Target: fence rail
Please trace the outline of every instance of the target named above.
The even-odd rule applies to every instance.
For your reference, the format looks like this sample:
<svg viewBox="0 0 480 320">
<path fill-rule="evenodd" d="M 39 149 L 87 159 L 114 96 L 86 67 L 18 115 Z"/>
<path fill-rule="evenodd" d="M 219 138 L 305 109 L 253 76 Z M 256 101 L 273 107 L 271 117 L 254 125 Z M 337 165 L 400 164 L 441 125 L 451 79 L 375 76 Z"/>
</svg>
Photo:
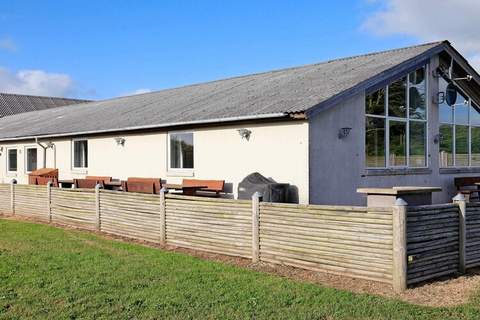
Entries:
<svg viewBox="0 0 480 320">
<path fill-rule="evenodd" d="M 280 204 L 261 202 L 257 195 L 252 201 L 183 196 L 163 192 L 159 195 L 151 195 L 94 189 L 60 189 L 49 186 L 10 185 L 0 184 L 0 212 L 12 214 L 152 242 L 248 258 L 255 262 L 261 261 L 389 283 L 398 291 L 405 289 L 407 285 L 453 273 L 462 273 L 467 268 L 480 265 L 480 204 L 466 203 L 462 197 L 451 204 L 409 207 L 402 200 L 390 208 Z"/>
</svg>

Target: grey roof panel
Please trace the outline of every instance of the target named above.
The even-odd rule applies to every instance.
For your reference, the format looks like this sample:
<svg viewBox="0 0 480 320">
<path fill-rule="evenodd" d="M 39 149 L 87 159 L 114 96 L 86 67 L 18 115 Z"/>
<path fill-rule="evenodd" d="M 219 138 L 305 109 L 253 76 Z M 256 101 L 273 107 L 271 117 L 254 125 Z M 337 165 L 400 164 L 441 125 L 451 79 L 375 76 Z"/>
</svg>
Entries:
<svg viewBox="0 0 480 320">
<path fill-rule="evenodd" d="M 39 96 L 26 95 L 6 93 L 0 93 L 0 117 L 8 116 L 20 113 L 43 110 L 63 106 L 76 104 L 80 103 L 89 102 L 89 100 L 71 99 L 55 97 Z"/>
<path fill-rule="evenodd" d="M 20 114 L 0 119 L 0 140 L 24 137 L 127 130 L 142 127 L 163 127 L 178 123 L 214 122 L 224 119 L 228 119 L 285 114 L 306 111 L 338 94 L 415 57 L 443 44 L 443 41 L 416 46 L 329 61 L 321 63 L 215 81 L 143 94 L 87 103 L 78 104 L 75 108 L 63 107 L 30 113 Z"/>
</svg>

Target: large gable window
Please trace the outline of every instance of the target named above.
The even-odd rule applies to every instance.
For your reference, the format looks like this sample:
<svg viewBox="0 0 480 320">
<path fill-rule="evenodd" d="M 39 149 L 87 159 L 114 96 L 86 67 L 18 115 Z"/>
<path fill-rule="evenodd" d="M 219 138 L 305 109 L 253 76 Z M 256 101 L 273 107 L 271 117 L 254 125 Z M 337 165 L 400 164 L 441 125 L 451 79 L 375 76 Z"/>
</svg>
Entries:
<svg viewBox="0 0 480 320">
<path fill-rule="evenodd" d="M 170 157 L 169 167 L 172 169 L 194 169 L 194 154 L 193 133 L 189 132 L 180 132 L 176 133 L 169 133 L 169 159 Z"/>
<path fill-rule="evenodd" d="M 426 154 L 427 150 L 426 139 L 427 132 L 426 77 L 425 66 L 394 81 L 385 87 L 366 95 L 365 107 L 366 119 L 366 133 L 365 138 L 366 148 L 366 166 L 370 168 L 401 167 L 427 167 Z"/>
<path fill-rule="evenodd" d="M 445 98 L 439 105 L 440 131 L 440 153 L 439 157 L 440 163 L 440 167 L 457 167 L 480 166 L 480 109 L 471 99 L 456 88 L 456 101 L 450 101 L 450 106 Z M 448 83 L 442 76 L 439 80 L 439 91 L 446 94 Z M 453 89 L 451 85 L 448 90 Z"/>
</svg>

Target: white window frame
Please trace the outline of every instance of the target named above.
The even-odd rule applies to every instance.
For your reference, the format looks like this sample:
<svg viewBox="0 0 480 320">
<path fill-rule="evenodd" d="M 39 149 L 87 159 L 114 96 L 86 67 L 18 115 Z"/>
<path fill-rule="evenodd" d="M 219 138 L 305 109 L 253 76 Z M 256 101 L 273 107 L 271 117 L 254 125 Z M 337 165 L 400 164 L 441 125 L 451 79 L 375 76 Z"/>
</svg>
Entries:
<svg viewBox="0 0 480 320">
<path fill-rule="evenodd" d="M 16 176 L 18 172 L 19 168 L 19 149 L 17 146 L 13 146 L 11 147 L 7 147 L 6 150 L 6 169 L 7 175 L 12 176 Z M 9 151 L 11 150 L 16 150 L 17 156 L 17 170 L 15 171 L 10 171 L 9 161 Z"/>
<path fill-rule="evenodd" d="M 167 175 L 170 176 L 185 176 L 189 177 L 194 176 L 195 165 L 195 133 L 192 131 L 169 131 L 167 134 Z M 193 155 L 193 166 L 194 168 L 172 168 L 171 165 L 171 134 L 192 134 L 192 139 L 194 148 Z"/>
<path fill-rule="evenodd" d="M 71 165 L 72 171 L 78 172 L 81 173 L 86 173 L 88 169 L 88 156 L 89 152 L 87 152 L 87 166 L 85 167 L 75 167 L 75 153 L 74 146 L 75 142 L 82 141 L 87 141 L 87 149 L 89 148 L 88 143 L 89 140 L 86 138 L 76 138 L 71 140 Z"/>
<path fill-rule="evenodd" d="M 423 67 L 419 67 L 404 75 L 400 76 L 396 78 L 388 84 L 381 88 L 376 89 L 379 90 L 385 88 L 384 106 L 385 108 L 384 115 L 374 115 L 364 112 L 365 118 L 377 118 L 385 120 L 385 166 L 381 167 L 370 167 L 366 166 L 366 169 L 371 170 L 394 169 L 428 169 L 430 164 L 429 153 L 429 141 L 428 137 L 429 127 L 430 98 L 429 91 L 429 65 L 427 64 L 423 66 L 425 70 L 425 119 L 410 119 L 410 80 L 409 76 L 411 72 L 414 72 Z M 391 166 L 389 161 L 390 155 L 390 135 L 389 137 L 390 132 L 389 128 L 390 121 L 406 122 L 406 166 Z M 410 121 L 425 123 L 425 166 L 419 167 L 421 166 L 410 167 Z M 390 84 L 403 78 L 406 77 L 407 86 L 406 89 L 406 118 L 401 118 L 388 115 L 388 98 Z"/>
<path fill-rule="evenodd" d="M 29 145 L 24 147 L 24 164 L 25 162 L 24 170 L 26 174 L 33 172 L 28 170 L 28 150 L 31 149 L 36 149 L 37 151 L 37 170 L 38 168 L 38 147 L 35 145 Z"/>
</svg>

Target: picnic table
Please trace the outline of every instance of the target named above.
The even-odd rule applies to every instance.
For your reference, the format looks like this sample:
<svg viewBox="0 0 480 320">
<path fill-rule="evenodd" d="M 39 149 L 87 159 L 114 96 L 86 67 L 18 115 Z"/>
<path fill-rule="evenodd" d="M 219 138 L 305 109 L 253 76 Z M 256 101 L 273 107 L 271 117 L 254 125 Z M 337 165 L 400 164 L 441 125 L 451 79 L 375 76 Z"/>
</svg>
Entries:
<svg viewBox="0 0 480 320">
<path fill-rule="evenodd" d="M 367 195 L 367 206 L 372 207 L 389 207 L 393 205 L 398 198 L 402 198 L 404 200 L 410 205 L 427 205 L 432 204 L 432 193 L 441 191 L 442 189 L 438 187 L 427 187 L 405 186 L 397 186 L 399 187 L 385 188 L 361 188 L 357 189 L 357 193 L 363 193 Z"/>
<path fill-rule="evenodd" d="M 207 188 L 209 186 L 203 185 L 193 185 L 173 184 L 166 184 L 163 186 L 167 189 L 174 190 L 180 190 L 185 195 L 192 196 L 196 195 L 196 191 Z"/>
</svg>

